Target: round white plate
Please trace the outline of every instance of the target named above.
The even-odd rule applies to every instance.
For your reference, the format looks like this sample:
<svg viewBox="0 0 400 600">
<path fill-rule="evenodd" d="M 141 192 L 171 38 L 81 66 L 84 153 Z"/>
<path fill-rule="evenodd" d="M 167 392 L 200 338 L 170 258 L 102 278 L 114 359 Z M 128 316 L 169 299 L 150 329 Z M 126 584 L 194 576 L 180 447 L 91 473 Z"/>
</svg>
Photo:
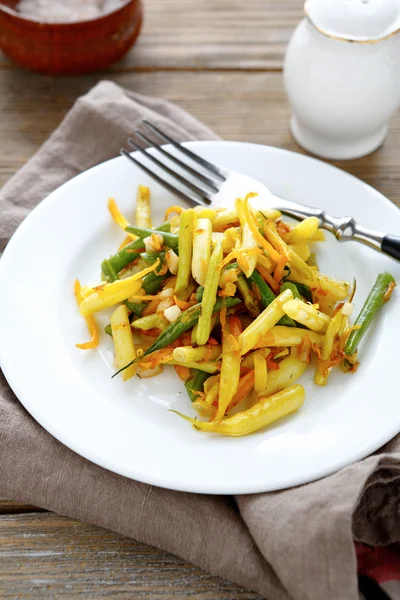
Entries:
<svg viewBox="0 0 400 600">
<path fill-rule="evenodd" d="M 371 328 L 360 352 L 361 365 L 355 375 L 334 372 L 326 388 L 319 388 L 312 383 L 312 369 L 301 378 L 306 388 L 306 403 L 297 413 L 258 433 L 242 438 L 226 438 L 197 431 L 167 409 L 172 408 L 189 415 L 194 413 L 183 386 L 173 370 L 166 369 L 162 375 L 145 380 L 133 379 L 126 383 L 110 377 L 114 371 L 111 339 L 103 333 L 99 351 L 80 351 L 74 343 L 89 339 L 85 323 L 78 313 L 73 294 L 73 283 L 76 276 L 85 284 L 99 281 L 100 261 L 114 252 L 124 235 L 111 220 L 107 208 L 107 198 L 114 195 L 126 216 L 132 215 L 137 184 L 150 185 L 155 224 L 162 221 L 166 206 L 177 201 L 121 156 L 81 174 L 54 192 L 32 212 L 13 236 L 0 262 L 1 293 L 0 298 L 0 362 L 8 382 L 31 415 L 58 440 L 88 459 L 119 474 L 154 485 L 190 492 L 236 494 L 276 490 L 315 480 L 371 453 L 400 431 L 400 412 L 398 402 L 398 361 L 396 328 L 400 315 L 400 303 L 397 291 Z M 275 148 L 231 142 L 200 142 L 187 145 L 209 160 L 263 181 L 277 196 L 325 208 L 334 215 L 352 215 L 365 226 L 397 234 L 400 229 L 400 211 L 379 193 L 350 175 L 315 159 Z M 337 243 L 328 233 L 328 241 L 317 246 L 320 268 L 326 274 L 350 281 L 357 277 L 356 311 L 360 308 L 379 271 L 388 270 L 400 281 L 400 264 L 355 242 Z"/>
</svg>

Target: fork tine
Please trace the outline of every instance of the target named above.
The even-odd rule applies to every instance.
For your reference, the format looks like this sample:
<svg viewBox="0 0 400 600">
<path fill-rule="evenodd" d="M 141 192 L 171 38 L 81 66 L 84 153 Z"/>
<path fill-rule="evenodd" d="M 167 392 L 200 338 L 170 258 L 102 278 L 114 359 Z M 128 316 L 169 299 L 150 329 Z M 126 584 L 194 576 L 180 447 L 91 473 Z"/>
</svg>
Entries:
<svg viewBox="0 0 400 600">
<path fill-rule="evenodd" d="M 163 187 L 167 189 L 172 193 L 191 205 L 195 206 L 199 204 L 203 205 L 208 206 L 208 203 L 201 198 L 196 197 L 187 192 L 183 192 L 155 173 L 146 166 L 136 159 L 128 152 L 127 152 L 123 147 L 120 151 L 120 153 L 131 161 L 156 181 Z"/>
<path fill-rule="evenodd" d="M 128 138 L 129 145 L 136 149 L 153 162 L 161 169 L 165 171 L 174 178 L 178 180 L 192 191 L 199 195 L 205 202 L 211 203 L 211 194 L 205 190 L 202 189 L 174 171 L 151 154 L 140 146 L 130 138 Z"/>
<path fill-rule="evenodd" d="M 143 120 L 143 123 L 149 127 L 157 134 L 162 138 L 167 141 L 196 163 L 200 164 L 203 168 L 207 169 L 213 173 L 223 181 L 225 181 L 227 177 L 228 173 L 199 156 L 177 142 L 169 136 L 163 132 L 154 125 L 146 120 Z"/>
<path fill-rule="evenodd" d="M 141 139 L 150 146 L 157 148 L 157 150 L 165 156 L 180 167 L 199 179 L 213 190 L 216 194 L 220 189 L 215 185 L 219 185 L 210 179 L 201 173 L 200 173 L 191 167 L 186 163 L 180 160 L 175 156 L 160 146 L 155 146 L 152 140 L 138 130 L 135 130 L 135 135 Z"/>
</svg>

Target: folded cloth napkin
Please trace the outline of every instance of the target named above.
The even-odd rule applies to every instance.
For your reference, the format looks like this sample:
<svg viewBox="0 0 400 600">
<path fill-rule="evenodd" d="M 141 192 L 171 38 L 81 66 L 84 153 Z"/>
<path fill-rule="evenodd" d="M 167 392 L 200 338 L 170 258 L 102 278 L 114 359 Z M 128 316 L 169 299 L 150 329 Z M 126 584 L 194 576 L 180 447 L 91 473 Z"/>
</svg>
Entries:
<svg viewBox="0 0 400 600">
<path fill-rule="evenodd" d="M 199 495 L 169 491 L 123 478 L 93 464 L 62 445 L 36 423 L 24 409 L 1 375 L 0 380 L 0 496 L 36 505 L 65 515 L 96 524 L 176 554 L 210 572 L 257 591 L 269 600 L 354 600 L 358 597 L 355 540 L 374 547 L 400 542 L 400 435 L 380 452 L 331 476 L 314 483 L 279 492 L 231 497 Z M 21 222 L 34 207 L 54 189 L 85 169 L 117 155 L 128 134 L 146 117 L 179 140 L 217 139 L 214 133 L 179 108 L 163 100 L 138 95 L 122 89 L 110 82 L 102 82 L 77 102 L 60 126 L 38 152 L 2 190 L 0 198 L 0 252 Z"/>
</svg>

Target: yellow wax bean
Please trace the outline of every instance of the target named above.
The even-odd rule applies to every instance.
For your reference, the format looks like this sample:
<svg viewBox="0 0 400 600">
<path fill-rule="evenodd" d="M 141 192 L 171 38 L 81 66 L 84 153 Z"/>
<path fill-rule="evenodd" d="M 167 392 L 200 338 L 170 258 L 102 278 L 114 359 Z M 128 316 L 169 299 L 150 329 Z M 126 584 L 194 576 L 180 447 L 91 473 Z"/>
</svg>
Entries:
<svg viewBox="0 0 400 600">
<path fill-rule="evenodd" d="M 288 248 L 289 261 L 292 267 L 305 278 L 307 284 L 309 285 L 311 280 L 313 282 L 313 271 L 309 265 L 307 265 L 305 261 L 295 252 L 289 247 Z"/>
<path fill-rule="evenodd" d="M 241 368 L 253 369 L 254 367 L 254 358 L 256 354 L 263 357 L 265 359 L 264 360 L 269 356 L 271 352 L 269 348 L 264 348 L 257 350 L 257 352 L 250 352 L 247 356 L 243 358 L 241 364 Z"/>
<path fill-rule="evenodd" d="M 241 269 L 247 277 L 251 276 L 257 264 L 258 255 L 254 251 L 254 249 L 258 249 L 258 245 L 253 233 L 247 221 L 244 210 L 243 203 L 243 199 L 237 199 L 235 204 L 237 212 L 238 213 L 241 227 L 241 234 L 242 238 L 241 243 L 241 249 L 246 250 L 241 255 L 242 260 L 238 259 L 238 263 Z"/>
<path fill-rule="evenodd" d="M 304 243 L 305 244 L 291 244 L 289 245 L 289 249 L 290 249 L 298 255 L 303 261 L 307 261 L 310 257 L 311 253 L 310 249 L 308 245 Z"/>
<path fill-rule="evenodd" d="M 175 288 L 175 292 L 178 294 L 186 289 L 189 285 L 191 274 L 192 252 L 193 235 L 196 218 L 195 212 L 191 209 L 185 211 L 180 215 L 179 238 L 179 261 L 177 277 Z"/>
<path fill-rule="evenodd" d="M 216 415 L 216 419 L 221 419 L 224 415 L 230 403 L 238 388 L 240 376 L 240 366 L 241 360 L 240 353 L 232 343 L 231 337 L 233 337 L 229 332 L 229 321 L 226 325 L 227 331 L 223 330 L 222 351 L 222 358 L 220 382 L 220 391 L 218 401 L 218 406 Z"/>
<path fill-rule="evenodd" d="M 137 193 L 136 202 L 136 225 L 139 227 L 148 228 L 152 228 L 151 220 L 150 197 L 150 192 L 149 188 L 141 185 L 139 185 Z"/>
<path fill-rule="evenodd" d="M 204 286 L 206 279 L 211 252 L 211 243 L 212 225 L 210 219 L 198 218 L 194 227 L 193 238 L 192 274 L 193 277 L 199 285 Z"/>
<path fill-rule="evenodd" d="M 322 361 L 326 361 L 330 360 L 334 347 L 334 343 L 338 340 L 340 330 L 341 332 L 344 317 L 342 313 L 342 309 L 340 309 L 332 319 L 328 326 L 321 349 L 321 357 Z M 314 376 L 314 382 L 318 385 L 322 386 L 326 385 L 331 370 L 327 369 L 321 370 L 321 360 L 318 360 Z"/>
<path fill-rule="evenodd" d="M 321 332 L 325 332 L 332 318 L 317 310 L 313 305 L 306 303 L 299 299 L 294 299 L 287 302 L 283 305 L 283 312 L 299 323 L 303 324 L 312 331 Z"/>
<path fill-rule="evenodd" d="M 216 218 L 213 221 L 213 231 L 217 232 L 223 230 L 227 225 L 232 224 L 239 224 L 239 217 L 237 213 L 236 209 L 225 209 L 217 214 Z"/>
<path fill-rule="evenodd" d="M 201 312 L 198 323 L 196 334 L 197 345 L 202 345 L 206 344 L 210 335 L 212 326 L 212 317 L 214 305 L 216 301 L 216 297 L 220 273 L 218 267 L 222 261 L 223 256 L 222 245 L 222 241 L 219 241 L 215 247 L 211 256 L 201 305 Z"/>
<path fill-rule="evenodd" d="M 268 373 L 267 386 L 262 392 L 262 396 L 268 396 L 277 392 L 291 385 L 300 377 L 301 377 L 308 367 L 307 363 L 303 362 L 298 357 L 288 356 L 279 363 L 279 369 L 275 371 L 270 370 Z"/>
<path fill-rule="evenodd" d="M 180 413 L 174 412 L 193 424 L 196 429 L 231 436 L 241 436 L 249 434 L 261 429 L 298 409 L 304 402 L 305 395 L 303 386 L 295 385 L 269 397 L 259 396 L 258 402 L 253 406 L 245 411 L 239 412 L 233 416 L 228 418 L 206 422 L 199 421 L 185 416 Z"/>
<path fill-rule="evenodd" d="M 257 392 L 261 392 L 266 388 L 267 382 L 267 367 L 266 360 L 260 351 L 254 353 L 254 390 Z"/>
<path fill-rule="evenodd" d="M 113 340 L 115 348 L 117 363 L 119 368 L 122 368 L 136 358 L 135 349 L 128 314 L 127 307 L 124 305 L 120 305 L 113 313 L 111 317 L 111 327 Z M 133 364 L 122 372 L 122 377 L 124 381 L 130 379 L 136 372 L 137 364 Z"/>
<path fill-rule="evenodd" d="M 221 345 L 213 346 L 206 345 L 195 348 L 191 346 L 183 346 L 175 348 L 173 352 L 173 359 L 180 363 L 184 364 L 190 362 L 212 361 L 218 359 L 222 353 L 222 349 Z"/>
<path fill-rule="evenodd" d="M 315 217 L 308 217 L 295 226 L 290 232 L 288 238 L 288 244 L 298 244 L 307 243 L 316 233 L 318 229 L 319 225 L 319 219 Z"/>
<path fill-rule="evenodd" d="M 305 336 L 308 336 L 313 344 L 321 345 L 323 341 L 323 335 L 315 332 L 300 328 L 283 326 L 274 326 L 265 336 L 261 338 L 254 348 L 261 347 L 259 348 L 270 347 L 288 347 L 299 346 L 303 341 Z"/>
<path fill-rule="evenodd" d="M 277 323 L 284 314 L 282 306 L 293 298 L 293 294 L 289 288 L 283 292 L 254 320 L 252 324 L 247 327 L 238 338 L 242 355 L 253 349 L 262 337 L 266 335 L 271 328 Z"/>
</svg>

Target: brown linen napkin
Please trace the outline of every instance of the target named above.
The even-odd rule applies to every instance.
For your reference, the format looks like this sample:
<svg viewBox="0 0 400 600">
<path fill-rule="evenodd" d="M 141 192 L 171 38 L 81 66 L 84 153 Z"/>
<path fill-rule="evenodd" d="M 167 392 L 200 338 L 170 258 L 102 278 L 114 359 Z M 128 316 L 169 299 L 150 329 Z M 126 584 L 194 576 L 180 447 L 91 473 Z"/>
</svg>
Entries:
<svg viewBox="0 0 400 600">
<path fill-rule="evenodd" d="M 96 524 L 176 554 L 210 572 L 257 591 L 270 600 L 354 600 L 358 598 L 356 561 L 353 539 L 372 545 L 383 545 L 400 541 L 400 436 L 387 445 L 383 451 L 320 481 L 282 492 L 241 496 L 235 498 L 188 494 L 164 490 L 123 478 L 93 464 L 63 446 L 37 424 L 24 409 L 0 374 L 0 496 L 36 505 L 65 515 Z M 32 208 L 57 187 L 83 170 L 117 155 L 128 134 L 146 117 L 181 140 L 218 139 L 211 131 L 179 108 L 160 99 L 145 97 L 126 91 L 109 82 L 102 82 L 78 101 L 60 126 L 39 151 L 4 188 L 0 196 L 0 251 Z"/>
</svg>

